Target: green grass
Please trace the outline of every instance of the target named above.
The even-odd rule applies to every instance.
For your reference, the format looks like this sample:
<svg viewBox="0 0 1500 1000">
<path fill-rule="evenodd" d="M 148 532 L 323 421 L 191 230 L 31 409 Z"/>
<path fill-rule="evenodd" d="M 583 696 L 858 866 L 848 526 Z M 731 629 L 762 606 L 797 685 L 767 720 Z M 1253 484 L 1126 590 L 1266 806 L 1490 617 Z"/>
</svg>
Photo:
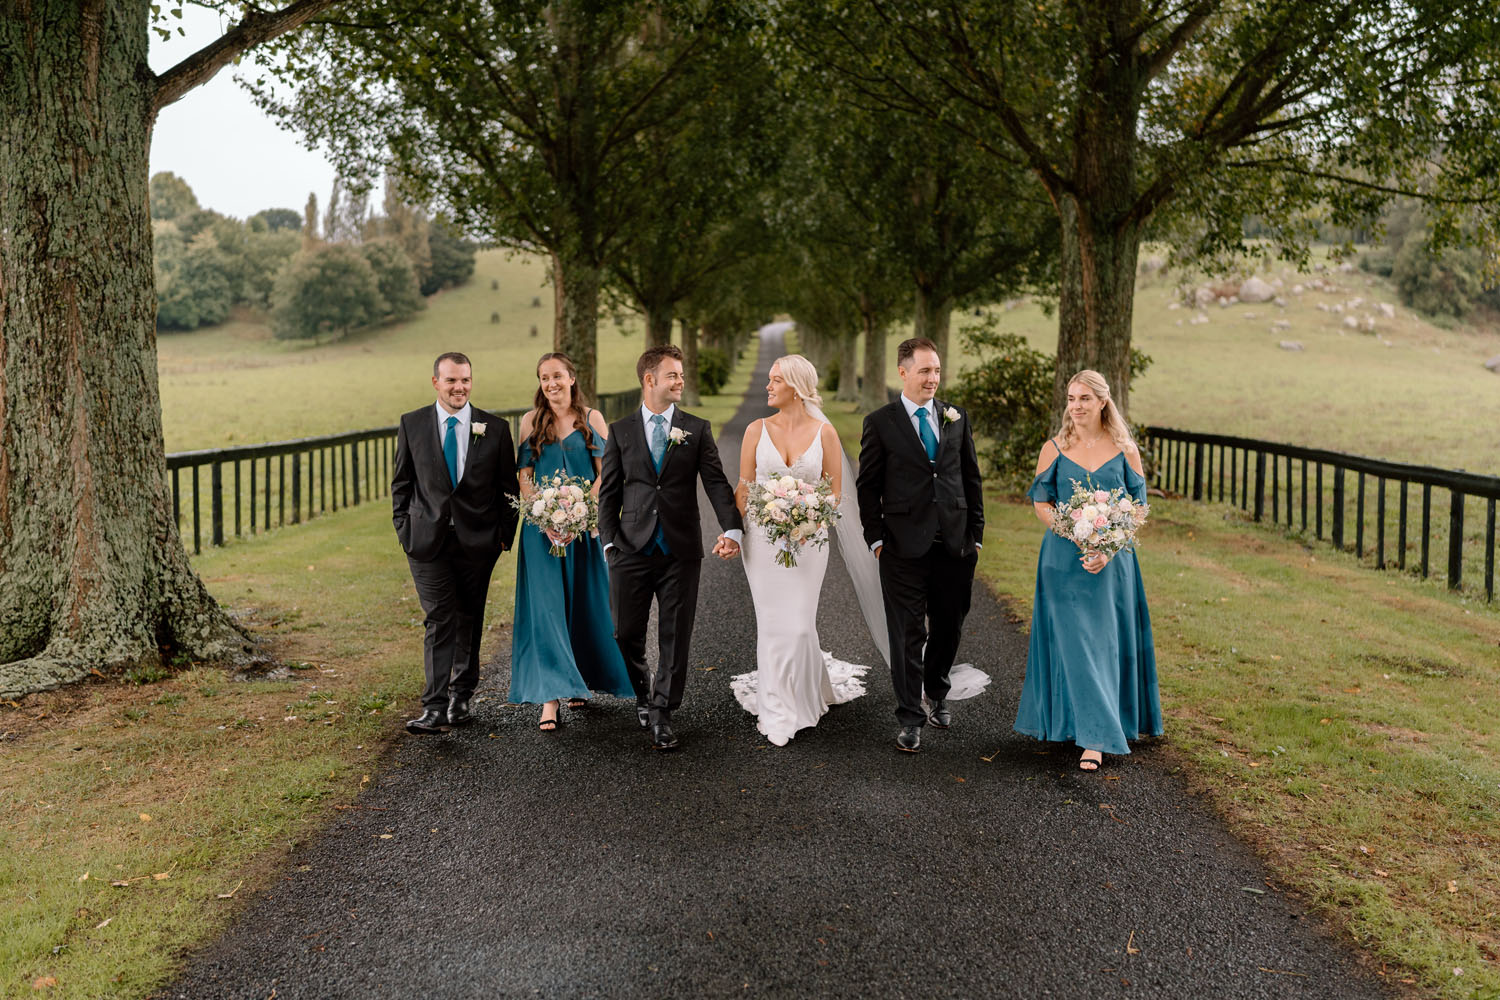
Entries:
<svg viewBox="0 0 1500 1000">
<path fill-rule="evenodd" d="M 375 502 L 205 555 L 194 563 L 217 598 L 239 613 L 290 669 L 274 679 L 234 680 L 218 669 L 196 669 L 138 684 L 105 682 L 29 698 L 18 707 L 0 707 L 0 730 L 8 734 L 0 791 L 0 996 L 33 995 L 33 982 L 55 980 L 47 996 L 86 998 L 142 996 L 169 977 L 182 951 L 213 937 L 298 839 L 317 829 L 367 786 L 383 743 L 396 729 L 400 712 L 414 706 L 421 682 L 421 613 L 384 504 Z M 492 628 L 508 622 L 513 608 L 514 560 L 508 554 L 499 563 L 491 589 L 487 620 Z M 508 641 L 508 633 L 496 629 L 490 641 Z"/>
</svg>

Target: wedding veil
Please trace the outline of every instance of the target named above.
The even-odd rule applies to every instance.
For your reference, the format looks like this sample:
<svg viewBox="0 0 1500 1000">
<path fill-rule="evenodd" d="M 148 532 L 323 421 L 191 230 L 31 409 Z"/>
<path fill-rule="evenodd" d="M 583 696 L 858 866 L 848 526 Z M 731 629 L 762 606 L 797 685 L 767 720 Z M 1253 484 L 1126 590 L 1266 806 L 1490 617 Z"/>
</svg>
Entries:
<svg viewBox="0 0 1500 1000">
<path fill-rule="evenodd" d="M 874 645 L 887 665 L 890 661 L 889 640 L 877 560 L 864 541 L 853 468 L 847 453 L 841 446 L 841 467 L 840 516 L 834 525 L 842 558 L 850 577 L 857 600 Z M 821 423 L 831 423 L 818 406 L 804 399 L 803 404 L 809 414 Z"/>
</svg>

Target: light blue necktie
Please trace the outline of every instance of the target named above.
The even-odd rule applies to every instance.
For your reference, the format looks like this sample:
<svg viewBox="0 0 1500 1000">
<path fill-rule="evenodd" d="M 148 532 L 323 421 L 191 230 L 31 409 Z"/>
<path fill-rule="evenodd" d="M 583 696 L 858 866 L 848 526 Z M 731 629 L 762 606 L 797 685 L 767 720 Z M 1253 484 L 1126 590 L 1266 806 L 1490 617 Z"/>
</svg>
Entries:
<svg viewBox="0 0 1500 1000">
<path fill-rule="evenodd" d="M 667 448 L 667 436 L 665 426 L 666 420 L 662 414 L 655 414 L 650 418 L 653 427 L 650 445 L 650 449 L 656 472 L 660 474 Z"/>
<path fill-rule="evenodd" d="M 450 477 L 451 484 L 456 487 L 459 481 L 458 460 L 458 446 L 455 429 L 460 420 L 455 416 L 449 416 L 446 421 L 446 432 L 443 443 L 443 453 Z"/>
<path fill-rule="evenodd" d="M 915 415 L 918 421 L 919 435 L 925 449 L 930 462 L 935 462 L 938 452 L 938 440 L 928 420 L 928 412 L 926 407 L 918 407 L 915 411 Z"/>
</svg>

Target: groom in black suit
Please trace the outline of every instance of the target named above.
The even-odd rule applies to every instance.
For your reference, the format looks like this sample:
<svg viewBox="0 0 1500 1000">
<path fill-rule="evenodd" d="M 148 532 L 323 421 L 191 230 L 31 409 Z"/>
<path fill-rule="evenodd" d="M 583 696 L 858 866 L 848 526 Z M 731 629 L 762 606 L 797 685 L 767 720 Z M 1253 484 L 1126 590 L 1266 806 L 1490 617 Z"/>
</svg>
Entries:
<svg viewBox="0 0 1500 1000">
<path fill-rule="evenodd" d="M 519 515 L 506 498 L 519 492 L 512 439 L 507 422 L 470 405 L 471 364 L 464 354 L 446 352 L 435 361 L 432 380 L 437 402 L 401 416 L 391 490 L 394 526 L 408 561 L 419 600 L 425 613 L 424 664 L 426 681 L 422 694 L 422 714 L 406 722 L 407 731 L 420 736 L 472 721 L 469 702 L 479 680 L 479 655 L 488 585 L 497 557 L 512 544 Z"/>
<path fill-rule="evenodd" d="M 917 752 L 923 723 L 946 729 L 952 722 L 946 699 L 950 688 L 949 675 L 957 650 L 963 621 L 970 607 L 972 583 L 985 522 L 981 478 L 967 414 L 934 398 L 942 370 L 935 344 L 926 338 L 912 338 L 898 345 L 898 372 L 904 387 L 900 398 L 868 415 L 863 424 L 857 493 L 864 536 L 879 561 L 890 648 L 890 663 L 899 724 L 898 749 Z M 922 706 L 924 688 L 931 707 L 930 715 Z"/>
<path fill-rule="evenodd" d="M 671 727 L 671 713 L 681 704 L 696 608 L 699 574 L 703 555 L 697 485 L 700 479 L 722 529 L 712 552 L 726 559 L 738 556 L 743 527 L 731 487 L 722 468 L 709 422 L 677 408 L 684 388 L 682 352 L 668 344 L 646 350 L 636 368 L 642 387 L 643 407 L 611 425 L 602 461 L 598 525 L 610 571 L 610 590 L 615 636 L 635 689 L 639 722 L 651 730 L 653 748 L 667 751 L 679 746 Z M 652 598 L 658 606 L 659 665 L 654 680 L 649 677 L 644 648 Z"/>
</svg>

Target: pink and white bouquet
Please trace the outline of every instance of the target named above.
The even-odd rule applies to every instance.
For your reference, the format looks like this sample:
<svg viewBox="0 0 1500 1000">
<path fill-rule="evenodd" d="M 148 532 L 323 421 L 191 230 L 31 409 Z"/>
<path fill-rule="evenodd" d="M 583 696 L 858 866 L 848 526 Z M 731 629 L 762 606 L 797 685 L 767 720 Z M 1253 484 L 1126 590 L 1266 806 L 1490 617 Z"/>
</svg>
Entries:
<svg viewBox="0 0 1500 1000">
<path fill-rule="evenodd" d="M 1094 488 L 1092 483 L 1085 485 L 1073 480 L 1073 493 L 1067 500 L 1059 503 L 1050 527 L 1054 533 L 1075 543 L 1083 554 L 1100 553 L 1111 556 L 1133 545 L 1137 531 L 1145 523 L 1150 508 L 1133 500 L 1122 487 L 1110 491 Z"/>
<path fill-rule="evenodd" d="M 558 474 L 538 478 L 529 499 L 518 496 L 511 498 L 511 503 L 520 513 L 524 521 L 539 528 L 551 541 L 550 554 L 558 558 L 566 555 L 567 546 L 577 536 L 597 529 L 598 515 L 597 501 L 591 490 L 593 484 L 587 479 Z"/>
<path fill-rule="evenodd" d="M 789 475 L 754 481 L 747 486 L 747 520 L 764 528 L 770 541 L 778 546 L 777 562 L 784 567 L 795 567 L 798 550 L 808 544 L 820 547 L 826 543 L 831 529 L 840 516 L 830 480 L 826 477 L 815 483 L 807 483 Z"/>
</svg>

